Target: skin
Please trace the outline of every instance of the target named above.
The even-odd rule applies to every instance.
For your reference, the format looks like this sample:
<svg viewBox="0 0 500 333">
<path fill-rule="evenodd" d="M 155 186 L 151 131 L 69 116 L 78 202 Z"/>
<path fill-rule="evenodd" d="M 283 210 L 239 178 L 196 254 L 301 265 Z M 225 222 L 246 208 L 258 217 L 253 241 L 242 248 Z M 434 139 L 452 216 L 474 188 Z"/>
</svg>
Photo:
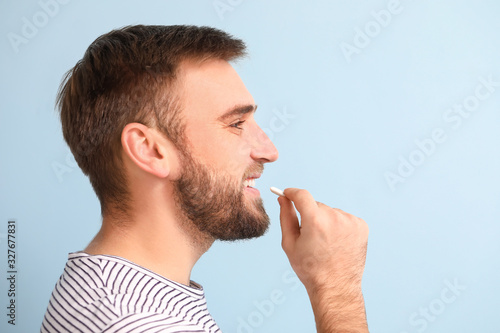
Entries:
<svg viewBox="0 0 500 333">
<path fill-rule="evenodd" d="M 221 60 L 208 60 L 203 62 L 185 61 L 179 67 L 176 92 L 182 105 L 182 113 L 186 126 L 187 149 L 191 160 L 174 146 L 159 130 L 136 123 L 127 124 L 122 133 L 122 155 L 132 198 L 132 211 L 125 223 L 112 213 L 103 217 L 102 228 L 84 251 L 91 254 L 107 254 L 123 257 L 172 280 L 188 285 L 192 268 L 204 252 L 221 236 L 215 225 L 213 230 L 207 230 L 186 213 L 185 205 L 180 204 L 180 191 L 186 186 L 179 186 L 186 177 L 195 185 L 201 180 L 192 174 L 198 169 L 211 185 L 203 189 L 205 196 L 239 197 L 240 209 L 257 228 L 245 237 L 256 237 L 263 233 L 268 223 L 267 215 L 262 210 L 259 192 L 243 187 L 243 182 L 248 176 L 260 173 L 264 164 L 275 161 L 278 157 L 277 149 L 254 120 L 255 102 L 231 64 Z M 367 332 L 363 297 L 361 291 L 361 279 L 364 267 L 368 229 L 364 221 L 341 211 L 316 202 L 306 190 L 287 188 L 278 200 L 281 207 L 280 218 L 283 236 L 282 245 L 292 266 L 308 292 L 315 316 L 318 332 Z M 220 118 L 228 111 L 242 108 L 247 111 Z M 224 209 L 214 219 L 221 217 L 220 223 L 229 223 L 223 213 Z M 301 214 L 301 227 L 297 217 L 296 210 Z M 225 187 L 229 188 L 227 193 L 221 191 Z M 223 179 L 223 187 L 217 187 Z"/>
</svg>

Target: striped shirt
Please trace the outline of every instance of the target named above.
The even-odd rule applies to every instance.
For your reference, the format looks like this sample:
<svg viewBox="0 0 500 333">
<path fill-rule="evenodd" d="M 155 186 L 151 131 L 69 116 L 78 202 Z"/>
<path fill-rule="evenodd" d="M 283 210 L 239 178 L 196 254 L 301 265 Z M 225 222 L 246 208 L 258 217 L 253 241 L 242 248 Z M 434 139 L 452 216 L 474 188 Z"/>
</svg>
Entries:
<svg viewBox="0 0 500 333">
<path fill-rule="evenodd" d="M 220 330 L 208 311 L 203 290 L 201 286 L 193 282 L 188 286 L 169 280 L 151 271 L 120 257 L 105 255 L 90 255 L 83 252 L 70 253 L 64 271 L 54 289 L 41 326 L 41 333 L 66 332 L 79 332 L 162 333 L 196 332 L 205 333 L 220 333 Z"/>
</svg>

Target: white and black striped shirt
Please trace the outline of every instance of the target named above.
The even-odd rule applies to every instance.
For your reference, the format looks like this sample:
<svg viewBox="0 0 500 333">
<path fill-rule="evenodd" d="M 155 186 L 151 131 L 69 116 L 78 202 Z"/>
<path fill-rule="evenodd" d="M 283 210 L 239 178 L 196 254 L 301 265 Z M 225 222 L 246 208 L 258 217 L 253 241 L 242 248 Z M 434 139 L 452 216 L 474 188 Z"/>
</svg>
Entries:
<svg viewBox="0 0 500 333">
<path fill-rule="evenodd" d="M 196 332 L 205 333 L 220 333 L 220 330 L 208 311 L 202 287 L 193 282 L 188 286 L 171 281 L 151 271 L 120 257 L 104 255 L 90 255 L 83 252 L 70 253 L 64 271 L 54 289 L 41 328 L 41 332 L 79 332 L 162 333 Z"/>
</svg>

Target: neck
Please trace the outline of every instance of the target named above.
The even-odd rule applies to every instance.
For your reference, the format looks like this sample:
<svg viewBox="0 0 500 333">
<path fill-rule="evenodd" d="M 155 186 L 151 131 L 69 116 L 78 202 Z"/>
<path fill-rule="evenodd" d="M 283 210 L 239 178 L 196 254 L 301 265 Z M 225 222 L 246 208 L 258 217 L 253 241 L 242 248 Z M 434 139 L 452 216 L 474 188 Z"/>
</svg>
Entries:
<svg viewBox="0 0 500 333">
<path fill-rule="evenodd" d="M 189 223 L 186 218 L 175 213 L 175 205 L 153 205 L 145 203 L 137 202 L 137 206 L 143 209 L 135 209 L 126 222 L 109 214 L 103 217 L 101 229 L 84 251 L 90 254 L 104 254 L 122 257 L 169 279 L 186 285 L 190 285 L 190 277 L 193 266 L 212 244 L 214 239 L 207 235 L 202 233 Z"/>
</svg>

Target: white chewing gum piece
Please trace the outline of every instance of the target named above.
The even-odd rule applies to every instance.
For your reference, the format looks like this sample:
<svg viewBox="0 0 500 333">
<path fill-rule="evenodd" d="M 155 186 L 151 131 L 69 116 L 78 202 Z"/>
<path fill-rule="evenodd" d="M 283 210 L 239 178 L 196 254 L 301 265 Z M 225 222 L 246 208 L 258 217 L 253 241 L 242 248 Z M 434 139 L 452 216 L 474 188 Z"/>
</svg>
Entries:
<svg viewBox="0 0 500 333">
<path fill-rule="evenodd" d="M 270 187 L 271 192 L 279 196 L 285 196 L 282 190 L 279 189 L 275 187 Z"/>
</svg>

